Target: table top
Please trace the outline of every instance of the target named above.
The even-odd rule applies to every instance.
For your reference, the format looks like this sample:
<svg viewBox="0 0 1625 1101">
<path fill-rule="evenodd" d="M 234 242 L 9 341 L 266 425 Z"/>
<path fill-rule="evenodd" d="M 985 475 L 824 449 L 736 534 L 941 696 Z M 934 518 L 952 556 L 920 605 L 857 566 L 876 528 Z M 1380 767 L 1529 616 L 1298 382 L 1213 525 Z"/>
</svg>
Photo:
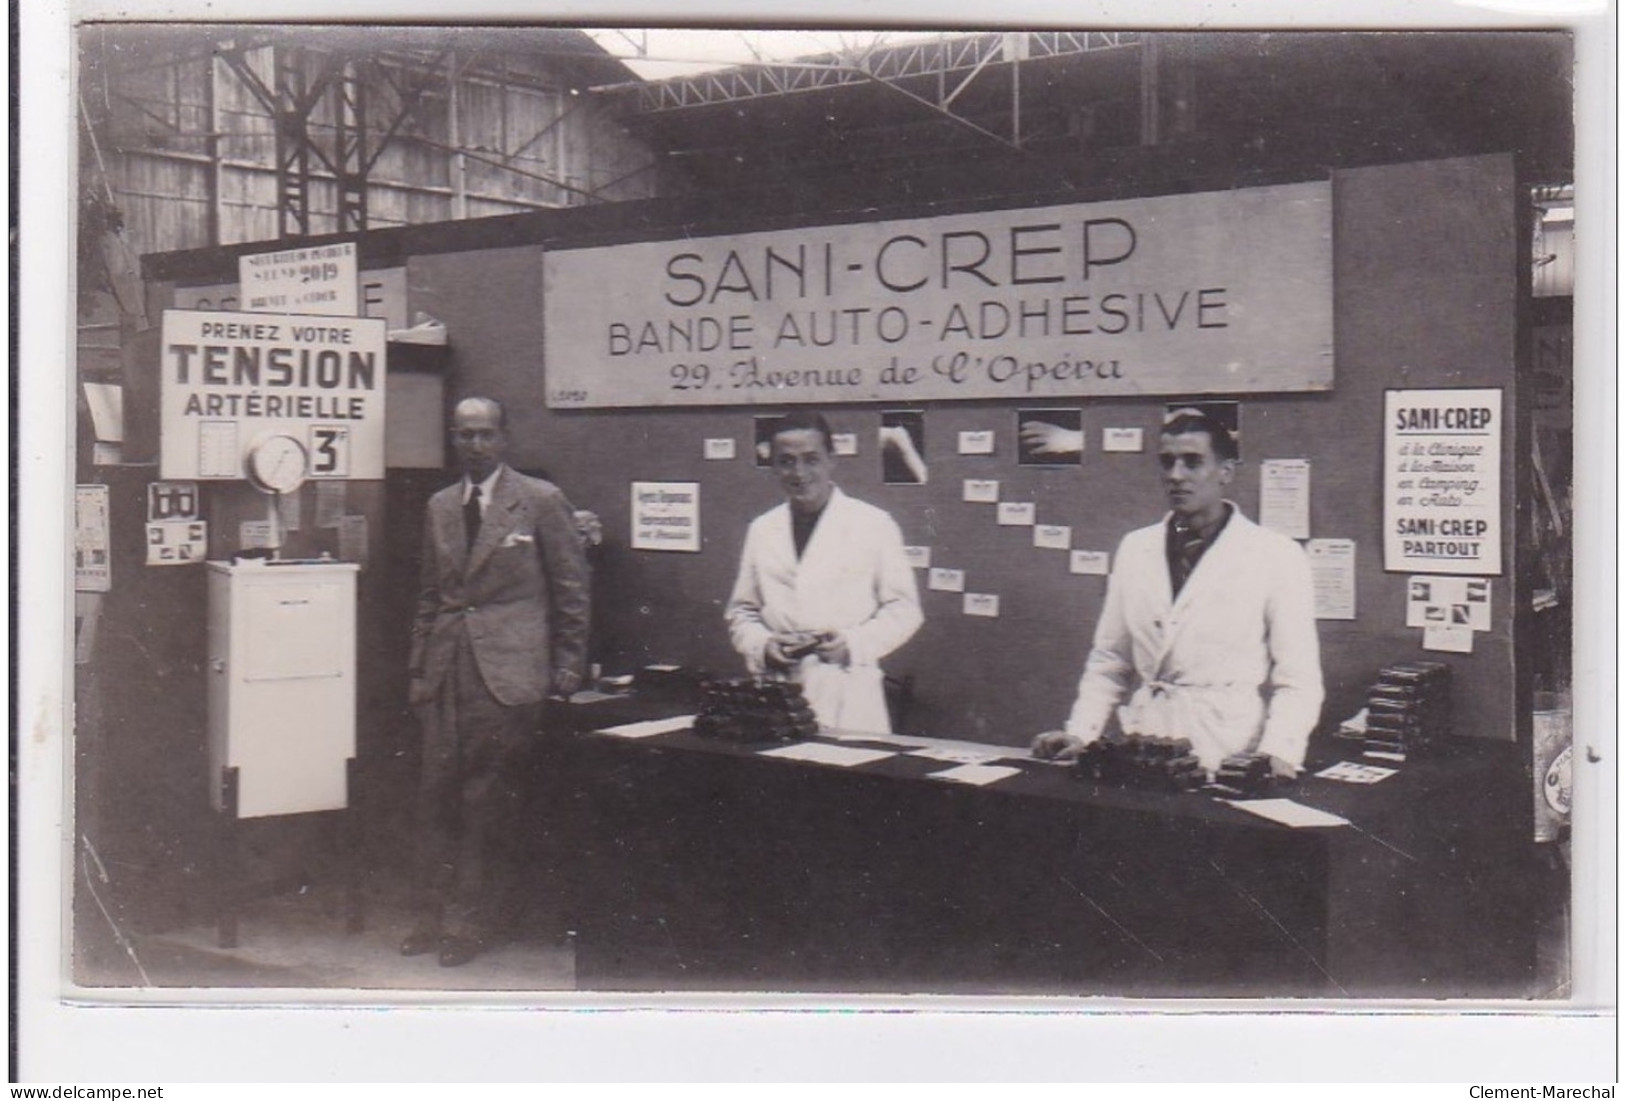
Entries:
<svg viewBox="0 0 1625 1101">
<path fill-rule="evenodd" d="M 1176 792 L 1104 784 L 1081 779 L 1072 765 L 1034 759 L 1024 748 L 908 736 L 888 737 L 825 731 L 806 744 L 886 751 L 888 756 L 848 766 L 770 755 L 781 743 L 742 744 L 702 737 L 685 728 L 634 738 L 619 737 L 604 730 L 625 724 L 676 717 L 695 710 L 672 701 L 628 696 L 570 706 L 567 724 L 577 735 L 655 750 L 760 759 L 765 765 L 831 770 L 862 776 L 885 776 L 904 782 L 934 782 L 1000 797 L 1055 801 L 1196 820 L 1241 829 L 1363 834 L 1405 856 L 1421 842 L 1448 846 L 1462 830 L 1499 833 L 1518 816 L 1499 804 L 1495 793 L 1519 790 L 1504 781 L 1519 774 L 1515 744 L 1457 737 L 1403 763 L 1379 762 L 1397 771 L 1374 784 L 1320 778 L 1314 774 L 1341 760 L 1361 761 L 1361 743 L 1325 734 L 1312 738 L 1304 774 L 1278 786 L 1265 797 L 1284 799 L 1346 819 L 1349 826 L 1295 827 L 1240 809 L 1223 793 L 1207 790 Z M 926 755 L 934 751 L 992 757 L 985 763 L 1013 768 L 1017 771 L 985 785 L 969 785 L 932 776 L 956 767 L 957 761 Z"/>
</svg>

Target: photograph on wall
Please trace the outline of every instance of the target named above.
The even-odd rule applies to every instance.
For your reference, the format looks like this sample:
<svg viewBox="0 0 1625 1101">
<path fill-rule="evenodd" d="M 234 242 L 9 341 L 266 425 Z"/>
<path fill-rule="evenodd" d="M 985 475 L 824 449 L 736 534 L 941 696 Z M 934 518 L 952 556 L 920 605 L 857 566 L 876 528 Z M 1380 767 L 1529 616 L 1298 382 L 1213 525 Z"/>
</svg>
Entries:
<svg viewBox="0 0 1625 1101">
<path fill-rule="evenodd" d="M 753 452 L 755 459 L 755 465 L 759 468 L 769 468 L 772 464 L 772 437 L 783 415 L 759 415 L 753 418 Z"/>
<path fill-rule="evenodd" d="M 71 451 L 83 509 L 73 546 L 79 589 L 108 591 L 62 717 L 74 752 L 65 974 L 85 1001 L 244 988 L 313 1003 L 423 991 L 552 1006 L 585 994 L 774 995 L 1221 999 L 1338 1009 L 1413 999 L 1562 1006 L 1590 993 L 1574 957 L 1568 833 L 1536 844 L 1527 701 L 1569 707 L 1575 688 L 1571 413 L 1554 383 L 1514 418 L 1536 220 L 1548 270 L 1573 265 L 1572 40 L 1562 31 L 1410 34 L 918 29 L 898 33 L 631 28 L 153 24 L 113 20 L 78 27 L 75 113 L 101 154 L 78 157 L 80 339 L 75 382 L 122 382 L 128 466 L 94 468 L 88 439 Z M 1158 433 L 1182 411 L 1198 411 L 1239 447 L 1245 401 L 1251 474 L 1169 488 Z M 312 854 L 313 825 L 251 815 L 259 784 L 306 784 L 314 806 L 344 800 L 345 861 Z M 856 456 L 801 471 L 771 470 L 774 428 L 818 415 Z M 1543 348 L 1573 340 L 1573 287 L 1557 280 L 1538 311 Z M 1406 757 L 1382 783 L 1352 785 L 1321 775 L 1372 750 Z M 298 127 L 263 73 L 305 82 Z M 1471 650 L 1423 650 L 1427 628 L 1462 628 Z M 311 480 L 312 513 L 289 525 L 268 492 L 296 501 Z M 263 750 L 238 764 L 209 756 L 240 736 Z M 502 769 L 480 756 L 486 737 L 523 755 Z M 440 390 L 395 401 L 407 374 Z"/>
<path fill-rule="evenodd" d="M 1085 448 L 1081 409 L 1040 408 L 1036 409 L 1017 409 L 1015 416 L 1019 466 L 1052 466 L 1081 465 Z"/>
<path fill-rule="evenodd" d="M 883 483 L 890 485 L 924 485 L 928 479 L 926 456 L 924 413 L 919 411 L 882 411 L 878 439 Z"/>
</svg>

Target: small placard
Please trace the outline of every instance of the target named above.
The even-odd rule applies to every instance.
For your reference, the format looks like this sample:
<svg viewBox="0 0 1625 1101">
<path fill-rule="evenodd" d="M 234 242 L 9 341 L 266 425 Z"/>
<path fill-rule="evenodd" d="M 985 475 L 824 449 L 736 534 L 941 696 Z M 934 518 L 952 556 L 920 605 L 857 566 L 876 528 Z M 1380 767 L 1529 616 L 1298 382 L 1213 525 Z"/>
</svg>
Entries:
<svg viewBox="0 0 1625 1101">
<path fill-rule="evenodd" d="M 707 438 L 704 442 L 704 459 L 709 460 L 733 460 L 736 456 L 736 441 L 732 438 Z"/>
<path fill-rule="evenodd" d="M 146 526 L 147 538 L 147 566 L 183 565 L 201 563 L 206 555 L 207 536 L 205 520 L 171 519 L 148 522 Z"/>
<path fill-rule="evenodd" d="M 150 522 L 187 519 L 195 519 L 199 514 L 198 484 L 194 481 L 156 481 L 148 485 L 148 518 Z"/>
<path fill-rule="evenodd" d="M 995 433 L 991 430 L 975 430 L 971 431 L 959 431 L 958 436 L 958 450 L 961 455 L 992 455 L 995 450 Z"/>
<path fill-rule="evenodd" d="M 1427 627 L 1435 625 L 1465 626 L 1475 631 L 1490 630 L 1490 579 L 1434 576 L 1412 576 L 1407 583 L 1407 607 L 1406 626 L 1411 627 Z"/>
<path fill-rule="evenodd" d="M 1102 448 L 1103 452 L 1136 453 L 1143 451 L 1143 428 L 1107 427 L 1102 430 Z"/>
<path fill-rule="evenodd" d="M 1030 526 L 1036 523 L 1036 508 L 1033 502 L 1000 502 L 997 507 L 997 524 L 1004 526 Z"/>
<path fill-rule="evenodd" d="M 631 528 L 630 547 L 635 550 L 699 553 L 701 549 L 700 484 L 696 482 L 632 482 L 631 487 L 630 506 Z"/>
<path fill-rule="evenodd" d="M 1474 634 L 1472 627 L 1462 624 L 1445 624 L 1430 624 L 1424 628 L 1422 646 L 1423 650 L 1469 654 L 1473 652 Z"/>
<path fill-rule="evenodd" d="M 999 496 L 999 482 L 995 480 L 966 479 L 963 484 L 963 498 L 964 502 L 983 503 L 997 503 Z"/>
<path fill-rule="evenodd" d="M 929 569 L 931 561 L 931 548 L 927 546 L 904 546 L 905 556 L 910 566 L 916 569 Z"/>
<path fill-rule="evenodd" d="M 1033 531 L 1033 545 L 1040 548 L 1064 550 L 1070 549 L 1071 530 L 1070 526 L 1062 525 L 1035 525 Z"/>
<path fill-rule="evenodd" d="M 239 549 L 252 549 L 271 548 L 275 546 L 271 522 L 267 520 L 253 520 L 249 521 L 241 521 L 239 525 Z"/>
<path fill-rule="evenodd" d="M 928 580 L 928 588 L 932 590 L 951 592 L 964 592 L 965 576 L 964 570 L 933 567 L 929 569 Z"/>
<path fill-rule="evenodd" d="M 1072 550 L 1069 567 L 1071 573 L 1086 575 L 1107 575 L 1109 571 L 1109 553 L 1104 551 Z"/>
<path fill-rule="evenodd" d="M 858 438 L 856 433 L 832 433 L 832 442 L 835 456 L 852 456 L 858 454 Z"/>
<path fill-rule="evenodd" d="M 963 597 L 963 615 L 976 616 L 995 618 L 999 616 L 999 596 L 995 594 L 975 593 L 965 593 Z"/>
</svg>

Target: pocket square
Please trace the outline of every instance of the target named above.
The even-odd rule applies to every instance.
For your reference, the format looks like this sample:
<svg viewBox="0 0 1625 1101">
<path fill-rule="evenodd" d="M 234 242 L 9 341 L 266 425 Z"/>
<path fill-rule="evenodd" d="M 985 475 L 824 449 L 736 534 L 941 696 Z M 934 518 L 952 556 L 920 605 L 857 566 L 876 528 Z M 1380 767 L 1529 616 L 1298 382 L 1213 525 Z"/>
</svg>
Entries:
<svg viewBox="0 0 1625 1101">
<path fill-rule="evenodd" d="M 501 547 L 506 548 L 524 545 L 530 545 L 534 543 L 534 539 L 533 535 L 516 532 L 512 532 L 505 536 L 500 545 Z"/>
</svg>

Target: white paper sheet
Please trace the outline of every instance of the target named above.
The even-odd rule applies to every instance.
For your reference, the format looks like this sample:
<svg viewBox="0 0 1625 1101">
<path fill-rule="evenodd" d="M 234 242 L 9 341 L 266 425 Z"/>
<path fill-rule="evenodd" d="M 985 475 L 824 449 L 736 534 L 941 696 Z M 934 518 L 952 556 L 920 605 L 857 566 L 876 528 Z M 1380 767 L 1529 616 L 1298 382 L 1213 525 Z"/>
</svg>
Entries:
<svg viewBox="0 0 1625 1101">
<path fill-rule="evenodd" d="M 999 616 L 1000 602 L 998 594 L 972 593 L 964 593 L 962 601 L 962 611 L 964 615 L 994 618 Z"/>
<path fill-rule="evenodd" d="M 973 430 L 958 432 L 958 453 L 964 455 L 992 455 L 995 450 L 995 433 L 991 430 Z"/>
<path fill-rule="evenodd" d="M 1314 597 L 1315 615 L 1316 619 L 1351 620 L 1356 619 L 1355 542 L 1351 539 L 1310 539 L 1306 548 L 1311 568 Z"/>
<path fill-rule="evenodd" d="M 600 729 L 597 733 L 626 738 L 643 738 L 692 728 L 696 715 L 683 715 L 667 718 L 636 722 Z"/>
<path fill-rule="evenodd" d="M 1070 555 L 1069 568 L 1072 574 L 1105 576 L 1109 574 L 1110 555 L 1107 551 L 1073 550 Z"/>
<path fill-rule="evenodd" d="M 800 760 L 843 767 L 853 767 L 896 756 L 890 751 L 840 746 L 814 742 L 799 743 L 763 751 L 758 755 L 785 759 Z"/>
<path fill-rule="evenodd" d="M 1136 427 L 1106 427 L 1102 433 L 1102 448 L 1104 452 L 1123 453 L 1135 453 L 1143 451 L 1143 429 Z"/>
<path fill-rule="evenodd" d="M 1310 533 L 1309 522 L 1310 464 L 1308 459 L 1272 459 L 1263 461 L 1260 471 L 1259 525 L 1297 539 L 1307 539 Z"/>
<path fill-rule="evenodd" d="M 1250 800 L 1224 800 L 1237 808 L 1295 828 L 1310 827 L 1342 826 L 1349 825 L 1348 820 L 1336 815 L 1310 807 L 1287 798 L 1271 798 Z"/>
<path fill-rule="evenodd" d="M 999 483 L 995 480 L 966 479 L 963 483 L 963 501 L 974 503 L 996 503 L 999 498 Z"/>
<path fill-rule="evenodd" d="M 1474 632 L 1470 626 L 1462 625 L 1428 625 L 1423 632 L 1422 649 L 1430 651 L 1460 653 L 1469 654 L 1473 652 Z"/>
<path fill-rule="evenodd" d="M 1317 777 L 1351 783 L 1366 784 L 1376 783 L 1397 773 L 1396 769 L 1345 761 L 1326 768 L 1315 774 Z"/>
<path fill-rule="evenodd" d="M 999 766 L 979 764 L 964 764 L 953 768 L 929 774 L 930 778 L 979 786 L 985 786 L 1019 773 L 1020 769 L 1009 766 Z"/>
<path fill-rule="evenodd" d="M 935 760 L 961 764 L 982 764 L 1002 759 L 1008 754 L 997 749 L 979 750 L 961 749 L 928 745 L 909 750 L 909 755 Z"/>
<path fill-rule="evenodd" d="M 857 741 L 893 745 L 907 749 L 922 747 L 930 744 L 928 740 L 914 737 L 910 737 L 887 733 L 827 729 L 820 732 L 821 736 L 836 741 Z"/>
</svg>

